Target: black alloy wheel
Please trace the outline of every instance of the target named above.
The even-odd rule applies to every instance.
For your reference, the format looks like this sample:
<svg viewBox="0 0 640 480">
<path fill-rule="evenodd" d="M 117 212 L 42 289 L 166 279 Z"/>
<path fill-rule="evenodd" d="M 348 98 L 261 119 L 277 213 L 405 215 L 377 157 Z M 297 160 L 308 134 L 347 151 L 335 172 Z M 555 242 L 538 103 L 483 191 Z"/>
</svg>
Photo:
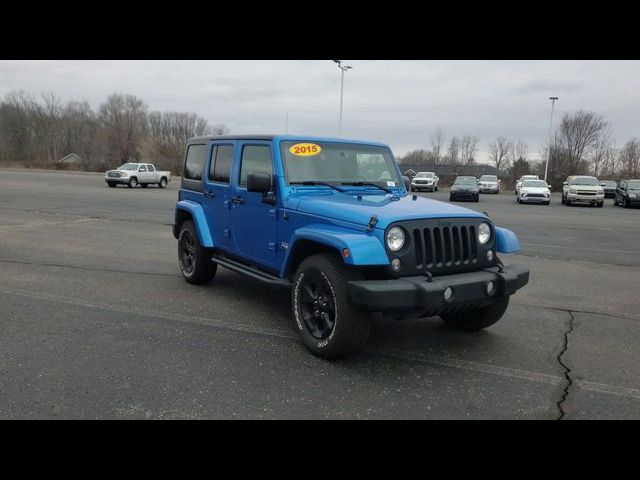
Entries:
<svg viewBox="0 0 640 480">
<path fill-rule="evenodd" d="M 319 270 L 315 269 L 310 269 L 305 272 L 300 291 L 299 304 L 301 316 L 310 334 L 315 338 L 319 340 L 324 340 L 330 335 L 335 325 L 336 313 L 336 302 L 329 283 Z"/>
</svg>

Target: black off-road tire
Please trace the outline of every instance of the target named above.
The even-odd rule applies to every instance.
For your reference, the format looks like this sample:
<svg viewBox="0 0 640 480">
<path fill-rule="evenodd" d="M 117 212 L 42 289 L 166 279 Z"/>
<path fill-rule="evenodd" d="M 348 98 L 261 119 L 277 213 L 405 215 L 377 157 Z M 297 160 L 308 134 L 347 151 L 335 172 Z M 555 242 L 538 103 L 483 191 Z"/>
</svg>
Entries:
<svg viewBox="0 0 640 480">
<path fill-rule="evenodd" d="M 136 188 L 138 184 L 138 181 L 136 177 L 132 177 L 127 184 L 129 188 Z"/>
<path fill-rule="evenodd" d="M 509 296 L 499 298 L 487 307 L 482 307 L 459 313 L 441 315 L 442 320 L 450 327 L 454 329 L 471 332 L 480 330 L 488 327 L 499 321 L 506 311 L 509 304 Z"/>
<path fill-rule="evenodd" d="M 178 257 L 179 265 L 183 278 L 188 282 L 194 284 L 206 284 L 210 282 L 216 274 L 217 268 L 217 264 L 212 261 L 212 249 L 203 247 L 200 244 L 197 232 L 193 223 L 190 219 L 182 223 L 178 241 Z M 186 257 L 190 258 L 189 262 Z M 189 250 L 188 254 L 185 250 Z"/>
<path fill-rule="evenodd" d="M 296 327 L 305 345 L 313 354 L 326 359 L 334 359 L 344 357 L 361 348 L 365 344 L 369 334 L 371 321 L 371 313 L 355 309 L 349 298 L 348 281 L 363 278 L 359 272 L 346 266 L 337 254 L 323 253 L 310 256 L 301 263 L 294 276 L 291 297 L 292 312 Z M 311 303 L 314 298 L 325 305 L 322 309 L 332 318 L 333 324 L 322 331 L 309 326 L 321 322 L 310 312 L 314 308 Z M 322 325 L 326 326 L 331 324 L 322 319 Z M 309 293 L 316 293 L 315 297 Z"/>
<path fill-rule="evenodd" d="M 167 179 L 164 177 L 163 176 L 158 184 L 158 187 L 161 188 L 165 188 L 167 184 Z"/>
</svg>

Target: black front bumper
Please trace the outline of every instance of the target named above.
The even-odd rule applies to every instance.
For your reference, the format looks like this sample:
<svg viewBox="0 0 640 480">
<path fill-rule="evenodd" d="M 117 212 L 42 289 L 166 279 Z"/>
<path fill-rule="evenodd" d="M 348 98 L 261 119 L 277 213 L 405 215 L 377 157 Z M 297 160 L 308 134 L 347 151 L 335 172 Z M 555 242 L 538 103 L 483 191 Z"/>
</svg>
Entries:
<svg viewBox="0 0 640 480">
<path fill-rule="evenodd" d="M 395 279 L 377 280 L 349 281 L 350 297 L 355 306 L 365 310 L 387 312 L 403 312 L 418 311 L 425 315 L 431 315 L 466 307 L 483 306 L 500 297 L 510 296 L 529 282 L 529 269 L 524 266 L 515 265 L 504 268 L 501 274 L 496 266 L 472 272 L 433 277 L 431 282 L 425 276 L 403 277 Z M 495 282 L 496 289 L 491 296 L 486 293 L 487 284 L 491 281 Z M 449 287 L 453 288 L 453 295 L 447 302 L 444 298 L 444 292 Z"/>
<path fill-rule="evenodd" d="M 463 201 L 467 200 L 470 201 L 474 201 L 479 199 L 479 191 L 477 192 L 458 192 L 454 193 L 450 192 L 450 200 L 459 201 Z"/>
</svg>

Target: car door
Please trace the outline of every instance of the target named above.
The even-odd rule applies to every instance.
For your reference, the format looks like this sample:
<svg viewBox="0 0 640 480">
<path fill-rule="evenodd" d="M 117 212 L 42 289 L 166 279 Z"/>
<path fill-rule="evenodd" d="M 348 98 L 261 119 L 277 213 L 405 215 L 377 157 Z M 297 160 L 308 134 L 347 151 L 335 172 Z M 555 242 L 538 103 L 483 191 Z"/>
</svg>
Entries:
<svg viewBox="0 0 640 480">
<path fill-rule="evenodd" d="M 138 183 L 143 184 L 147 183 L 147 169 L 145 165 L 140 165 L 138 168 L 137 176 L 138 180 Z"/>
<path fill-rule="evenodd" d="M 146 164 L 147 170 L 147 177 L 146 182 L 151 183 L 155 183 L 158 181 L 157 176 L 155 169 L 155 167 L 151 164 Z"/>
<path fill-rule="evenodd" d="M 203 192 L 203 206 L 215 247 L 230 253 L 231 241 L 231 231 L 229 226 L 231 188 L 230 181 L 234 155 L 235 141 L 226 141 L 224 142 L 213 142 L 210 146 Z"/>
<path fill-rule="evenodd" d="M 616 190 L 616 201 L 621 204 L 624 203 L 624 198 L 626 191 L 626 181 L 622 181 L 624 182 L 621 182 Z"/>
<path fill-rule="evenodd" d="M 275 206 L 264 202 L 261 193 L 247 191 L 246 184 L 248 173 L 265 173 L 273 177 L 273 156 L 270 142 L 245 141 L 236 143 L 237 152 L 236 156 L 239 160 L 233 173 L 234 178 L 232 185 L 233 194 L 230 200 L 230 222 L 233 248 L 237 254 L 244 258 L 249 259 L 266 267 L 274 267 L 276 258 L 277 224 L 277 210 Z"/>
</svg>

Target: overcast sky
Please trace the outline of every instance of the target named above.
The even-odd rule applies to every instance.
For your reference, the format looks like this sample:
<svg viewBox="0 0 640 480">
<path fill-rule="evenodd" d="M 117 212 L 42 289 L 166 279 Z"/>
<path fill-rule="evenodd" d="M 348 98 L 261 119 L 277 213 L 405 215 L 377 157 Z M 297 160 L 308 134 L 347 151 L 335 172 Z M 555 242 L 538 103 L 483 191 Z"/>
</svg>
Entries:
<svg viewBox="0 0 640 480">
<path fill-rule="evenodd" d="M 480 137 L 479 161 L 487 161 L 486 142 L 498 135 L 525 140 L 535 158 L 548 135 L 550 105 L 549 96 L 558 96 L 554 124 L 564 113 L 584 109 L 603 115 L 610 123 L 618 144 L 640 134 L 640 61 L 369 61 L 347 60 L 354 68 L 345 74 L 343 136 L 381 141 L 389 143 L 397 156 L 416 148 L 427 148 L 431 131 L 440 126 L 448 136 L 467 134 Z M 340 71 L 332 61 L 102 61 L 0 61 L 0 96 L 19 89 L 34 93 L 53 91 L 65 100 L 87 100 L 94 108 L 112 92 L 129 93 L 141 97 L 152 110 L 192 111 L 215 123 L 225 123 L 232 133 L 279 133 L 285 131 L 285 116 L 288 111 L 289 134 L 337 135 L 339 113 Z"/>
</svg>

